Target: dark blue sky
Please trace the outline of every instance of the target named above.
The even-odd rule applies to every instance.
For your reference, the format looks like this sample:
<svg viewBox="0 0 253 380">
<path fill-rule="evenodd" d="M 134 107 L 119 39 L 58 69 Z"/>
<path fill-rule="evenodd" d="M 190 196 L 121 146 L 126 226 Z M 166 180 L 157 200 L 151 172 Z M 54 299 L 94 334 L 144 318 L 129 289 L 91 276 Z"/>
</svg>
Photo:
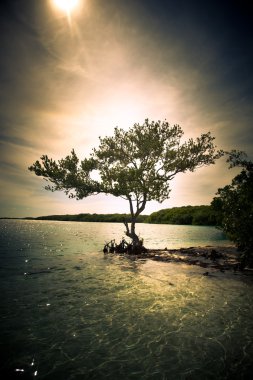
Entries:
<svg viewBox="0 0 253 380">
<path fill-rule="evenodd" d="M 86 212 L 128 212 L 125 202 L 102 196 L 89 198 L 81 202 L 66 199 L 63 195 L 47 193 L 43 188 L 42 181 L 27 171 L 27 167 L 44 153 L 57 159 L 67 155 L 73 147 L 83 159 L 97 143 L 98 135 L 110 135 L 116 125 L 127 128 L 135 122 L 142 122 L 147 116 L 151 119 L 166 119 L 172 123 L 179 123 L 185 132 L 186 137 L 194 137 L 211 130 L 220 148 L 243 150 L 253 159 L 253 129 L 252 125 L 253 105 L 253 7 L 249 1 L 223 1 L 91 0 L 80 0 L 81 6 L 72 13 L 70 18 L 54 6 L 53 0 L 13 0 L 1 2 L 0 11 L 1 42 L 0 69 L 0 93 L 1 193 L 0 216 L 18 216 Z M 162 205 L 151 204 L 147 212 L 176 205 L 195 204 L 209 204 L 217 189 L 229 183 L 235 172 L 228 171 L 225 162 L 221 161 L 213 167 L 202 169 L 194 174 L 182 176 L 172 183 L 171 198 Z"/>
</svg>

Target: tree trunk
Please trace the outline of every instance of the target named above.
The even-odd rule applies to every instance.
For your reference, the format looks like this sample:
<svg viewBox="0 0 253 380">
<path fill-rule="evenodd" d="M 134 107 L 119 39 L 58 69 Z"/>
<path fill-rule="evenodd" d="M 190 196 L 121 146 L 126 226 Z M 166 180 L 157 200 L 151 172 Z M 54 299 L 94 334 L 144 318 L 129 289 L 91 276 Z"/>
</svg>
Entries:
<svg viewBox="0 0 253 380">
<path fill-rule="evenodd" d="M 132 217 L 131 222 L 131 226 L 130 230 L 128 224 L 125 220 L 124 224 L 126 228 L 125 234 L 130 238 L 131 238 L 133 246 L 135 247 L 140 245 L 140 240 L 136 233 L 135 234 L 135 229 L 136 219 Z"/>
<path fill-rule="evenodd" d="M 146 196 L 144 196 L 144 198 L 142 202 L 141 203 L 137 202 L 137 207 L 136 212 L 134 212 L 133 203 L 131 198 L 129 195 L 129 199 L 128 197 L 130 208 L 131 216 L 130 229 L 127 221 L 123 222 L 126 228 L 125 235 L 132 239 L 131 245 L 132 243 L 132 252 L 134 253 L 138 253 L 142 252 L 144 248 L 143 245 L 143 240 L 139 238 L 135 231 L 135 226 L 137 218 L 144 209 L 145 208 L 146 200 Z"/>
</svg>

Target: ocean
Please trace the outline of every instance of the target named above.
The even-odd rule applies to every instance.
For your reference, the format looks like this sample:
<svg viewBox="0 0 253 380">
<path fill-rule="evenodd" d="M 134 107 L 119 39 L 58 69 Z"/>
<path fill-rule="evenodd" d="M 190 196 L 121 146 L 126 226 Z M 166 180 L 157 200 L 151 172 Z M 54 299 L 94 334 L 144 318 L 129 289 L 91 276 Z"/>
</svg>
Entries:
<svg viewBox="0 0 253 380">
<path fill-rule="evenodd" d="M 11 220 L 0 220 L 0 224 L 1 354 L 1 378 L 40 379 L 54 380 L 119 379 L 158 380 L 250 379 L 253 371 L 253 277 L 232 273 L 221 275 L 203 276 L 203 268 L 176 263 L 165 263 L 148 260 L 130 260 L 123 256 L 104 254 L 102 250 L 105 243 L 113 239 L 119 242 L 124 235 L 124 226 L 116 223 L 93 223 Z M 137 224 L 137 231 L 144 239 L 144 245 L 148 248 L 176 248 L 203 245 L 227 245 L 231 244 L 220 231 L 211 227 Z"/>
</svg>

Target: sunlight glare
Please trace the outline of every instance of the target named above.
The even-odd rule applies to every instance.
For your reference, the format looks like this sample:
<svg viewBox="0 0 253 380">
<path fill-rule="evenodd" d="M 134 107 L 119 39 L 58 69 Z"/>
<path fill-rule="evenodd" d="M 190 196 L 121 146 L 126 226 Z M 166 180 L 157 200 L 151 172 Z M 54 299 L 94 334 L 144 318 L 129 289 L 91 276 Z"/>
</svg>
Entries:
<svg viewBox="0 0 253 380">
<path fill-rule="evenodd" d="M 75 7 L 76 8 L 79 2 L 79 0 L 54 0 L 54 4 L 59 8 L 64 11 L 68 14 L 71 13 L 72 9 L 73 11 Z"/>
</svg>

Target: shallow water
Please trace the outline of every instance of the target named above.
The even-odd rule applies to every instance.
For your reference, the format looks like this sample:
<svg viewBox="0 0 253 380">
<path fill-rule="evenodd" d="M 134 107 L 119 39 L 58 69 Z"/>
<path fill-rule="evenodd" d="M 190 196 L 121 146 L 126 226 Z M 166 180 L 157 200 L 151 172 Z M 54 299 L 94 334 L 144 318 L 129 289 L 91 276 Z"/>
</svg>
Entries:
<svg viewBox="0 0 253 380">
<path fill-rule="evenodd" d="M 101 250 L 105 241 L 122 238 L 123 227 L 119 224 L 1 220 L 0 225 L 0 236 L 1 332 L 1 372 L 6 379 L 11 372 L 19 378 L 54 379 L 170 379 L 250 379 L 253 368 L 252 362 L 253 352 L 253 283 L 249 277 L 229 274 L 204 277 L 202 268 L 177 264 L 156 262 L 148 260 L 132 261 L 120 256 L 103 255 Z M 156 248 L 187 246 L 203 244 L 222 245 L 229 243 L 219 231 L 209 227 L 138 225 L 138 229 L 145 240 L 145 246 Z"/>
</svg>

